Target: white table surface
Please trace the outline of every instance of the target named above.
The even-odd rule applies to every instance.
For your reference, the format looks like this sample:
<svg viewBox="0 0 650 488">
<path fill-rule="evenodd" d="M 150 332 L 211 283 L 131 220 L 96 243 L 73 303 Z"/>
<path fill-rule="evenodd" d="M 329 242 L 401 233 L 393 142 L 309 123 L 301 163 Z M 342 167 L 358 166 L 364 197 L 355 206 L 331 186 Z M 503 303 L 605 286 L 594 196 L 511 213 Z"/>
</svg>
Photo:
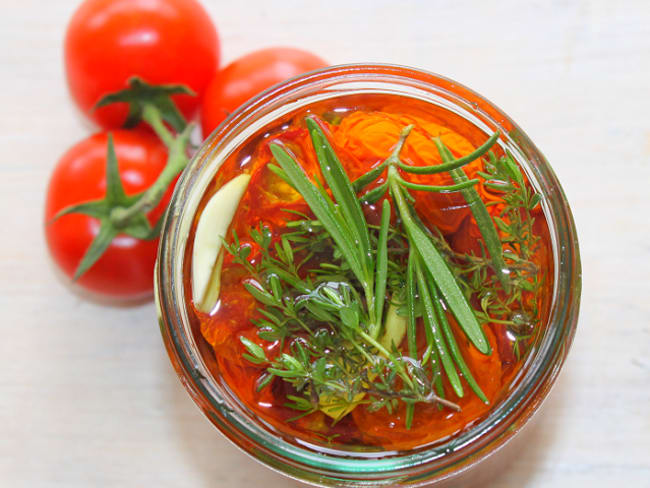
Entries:
<svg viewBox="0 0 650 488">
<path fill-rule="evenodd" d="M 293 45 L 312 50 L 332 62 L 381 61 L 418 66 L 452 77 L 491 99 L 517 121 L 544 152 L 564 185 L 578 226 L 584 274 L 582 308 L 578 332 L 565 368 L 549 400 L 535 443 L 522 450 L 517 462 L 489 487 L 650 487 L 650 6 L 647 1 L 501 1 L 497 2 L 387 1 L 259 1 L 221 2 L 204 0 L 219 27 L 225 62 L 254 49 L 274 45 Z M 190 400 L 171 368 L 157 329 L 152 302 L 130 307 L 113 307 L 90 302 L 71 292 L 54 274 L 44 243 L 42 226 L 45 185 L 56 160 L 66 149 L 93 130 L 71 104 L 63 77 L 62 42 L 66 22 L 78 2 L 73 0 L 0 0 L 0 338 L 0 486 L 58 486 L 283 487 L 289 482 L 246 457 L 222 438 Z"/>
</svg>

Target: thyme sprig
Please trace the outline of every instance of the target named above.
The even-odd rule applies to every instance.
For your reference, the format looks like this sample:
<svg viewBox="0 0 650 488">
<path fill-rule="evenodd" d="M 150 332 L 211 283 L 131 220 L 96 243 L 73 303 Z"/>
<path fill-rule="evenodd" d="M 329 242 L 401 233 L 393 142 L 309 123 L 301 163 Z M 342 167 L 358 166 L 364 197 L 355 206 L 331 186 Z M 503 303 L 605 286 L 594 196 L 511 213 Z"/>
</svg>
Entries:
<svg viewBox="0 0 650 488">
<path fill-rule="evenodd" d="M 522 172 L 510 153 L 498 158 L 490 151 L 489 160 L 485 165 L 485 171 L 479 173 L 485 180 L 485 186 L 495 192 L 500 194 L 504 209 L 493 219 L 501 232 L 504 246 L 504 258 L 508 260 L 509 276 L 512 287 L 510 294 L 489 293 L 489 288 L 475 283 L 476 294 L 480 297 L 483 316 L 491 316 L 492 320 L 506 324 L 513 337 L 513 347 L 516 358 L 520 358 L 522 349 L 534 335 L 531 333 L 539 321 L 538 301 L 530 298 L 538 294 L 543 284 L 543 279 L 532 259 L 539 248 L 540 238 L 534 231 L 535 220 L 531 212 L 540 204 L 541 195 L 533 191 L 526 185 Z"/>
</svg>

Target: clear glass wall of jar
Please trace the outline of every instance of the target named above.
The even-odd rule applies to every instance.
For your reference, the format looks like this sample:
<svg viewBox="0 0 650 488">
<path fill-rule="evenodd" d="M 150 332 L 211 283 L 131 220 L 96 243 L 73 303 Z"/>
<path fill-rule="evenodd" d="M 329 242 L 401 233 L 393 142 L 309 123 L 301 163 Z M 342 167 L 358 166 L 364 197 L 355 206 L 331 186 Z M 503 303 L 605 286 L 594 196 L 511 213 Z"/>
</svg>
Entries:
<svg viewBox="0 0 650 488">
<path fill-rule="evenodd" d="M 156 297 L 161 331 L 172 363 L 186 389 L 211 422 L 231 441 L 254 458 L 272 468 L 298 480 L 324 486 L 392 486 L 399 484 L 414 486 L 467 483 L 490 470 L 498 470 L 507 449 L 502 449 L 528 422 L 547 395 L 564 362 L 575 332 L 580 298 L 580 264 L 576 232 L 569 207 L 558 181 L 547 161 L 522 130 L 502 111 L 476 93 L 449 79 L 415 69 L 389 65 L 349 65 L 334 67 L 308 74 L 271 88 L 232 114 L 204 143 L 180 179 L 171 202 L 162 235 L 156 271 Z M 232 397 L 211 371 L 209 352 L 195 337 L 188 320 L 184 291 L 187 284 L 183 261 L 188 234 L 203 193 L 225 159 L 252 134 L 288 112 L 330 98 L 363 93 L 383 93 L 418 99 L 450 111 L 488 134 L 500 129 L 502 148 L 509 150 L 522 166 L 536 190 L 543 195 L 542 206 L 549 226 L 553 249 L 554 283 L 549 322 L 533 349 L 507 395 L 482 421 L 444 443 L 408 452 L 373 455 L 327 452 L 287 441 L 267 428 L 249 411 Z"/>
</svg>

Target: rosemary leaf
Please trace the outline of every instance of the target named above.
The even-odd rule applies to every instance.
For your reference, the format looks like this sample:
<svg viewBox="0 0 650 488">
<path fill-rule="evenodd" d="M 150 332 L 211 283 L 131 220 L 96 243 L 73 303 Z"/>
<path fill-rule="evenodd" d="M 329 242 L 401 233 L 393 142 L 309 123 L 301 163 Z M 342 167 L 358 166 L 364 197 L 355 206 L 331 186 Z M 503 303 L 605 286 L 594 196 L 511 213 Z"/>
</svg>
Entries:
<svg viewBox="0 0 650 488">
<path fill-rule="evenodd" d="M 306 121 L 321 170 L 326 181 L 329 186 L 336 201 L 339 205 L 345 219 L 349 224 L 356 241 L 356 245 L 360 247 L 362 260 L 366 272 L 370 272 L 372 267 L 369 235 L 365 218 L 351 183 L 337 156 L 318 123 L 312 118 L 307 117 Z"/>
<path fill-rule="evenodd" d="M 485 155 L 498 139 L 500 135 L 500 131 L 496 131 L 488 140 L 473 152 L 465 156 L 452 161 L 443 161 L 443 164 L 428 166 L 410 166 L 403 163 L 399 162 L 400 169 L 413 174 L 435 174 L 450 171 L 461 167 Z"/>
<path fill-rule="evenodd" d="M 490 354 L 491 348 L 479 323 L 471 307 L 446 263 L 430 239 L 419 227 L 411 215 L 402 188 L 393 180 L 391 190 L 410 241 L 417 251 L 422 260 L 457 320 L 460 326 L 470 340 L 482 354 Z"/>
<path fill-rule="evenodd" d="M 405 425 L 407 430 L 410 430 L 412 426 L 414 414 L 414 410 L 415 406 L 413 403 L 408 403 L 406 407 L 406 412 Z"/>
<path fill-rule="evenodd" d="M 415 267 L 415 271 L 418 287 L 424 310 L 423 317 L 426 328 L 430 329 L 433 337 L 435 347 L 443 367 L 453 389 L 459 397 L 463 397 L 464 393 L 460 379 L 451 359 L 436 317 L 428 283 L 425 278 L 420 260 L 416 260 Z"/>
<path fill-rule="evenodd" d="M 358 249 L 346 233 L 345 228 L 332 214 L 331 209 L 332 202 L 327 200 L 309 179 L 304 171 L 286 150 L 277 144 L 270 144 L 271 151 L 285 173 L 289 181 L 293 184 L 303 197 L 311 209 L 337 244 L 360 283 L 365 283 L 366 277 L 361 262 Z"/>
<path fill-rule="evenodd" d="M 360 202 L 364 204 L 373 204 L 377 202 L 382 196 L 384 196 L 388 188 L 388 183 L 386 182 L 370 190 L 360 197 Z"/>
<path fill-rule="evenodd" d="M 487 398 L 474 378 L 465 361 L 461 353 L 451 329 L 441 302 L 440 295 L 435 285 L 431 287 L 434 308 L 445 337 L 449 346 L 451 354 L 461 373 L 474 393 L 485 403 L 489 403 Z"/>
<path fill-rule="evenodd" d="M 461 181 L 454 185 L 445 185 L 441 186 L 431 185 L 417 184 L 409 182 L 399 177 L 399 182 L 403 187 L 414 190 L 441 193 L 445 193 L 454 192 L 472 187 L 480 181 L 477 179 L 468 180 Z"/>
<path fill-rule="evenodd" d="M 388 231 L 390 224 L 391 208 L 389 200 L 383 200 L 381 220 L 377 250 L 377 257 L 375 287 L 375 324 L 371 330 L 371 334 L 374 338 L 378 337 L 379 332 L 381 328 L 383 311 L 386 295 L 387 267 L 388 257 L 387 245 Z"/>
<path fill-rule="evenodd" d="M 416 302 L 415 292 L 416 294 L 415 274 L 414 270 L 416 255 L 413 251 L 409 252 L 407 271 L 407 311 L 408 317 L 407 332 L 408 352 L 410 357 L 417 358 L 416 316 L 415 304 Z"/>
<path fill-rule="evenodd" d="M 510 288 L 508 280 L 507 269 L 503 257 L 503 251 L 501 241 L 486 206 L 475 188 L 464 188 L 461 192 L 473 215 L 479 228 L 488 252 L 492 261 L 494 271 L 502 285 L 506 291 Z M 449 163 L 454 160 L 453 156 L 448 148 L 438 138 L 434 141 L 442 158 L 445 163 Z M 450 170 L 450 174 L 455 182 L 460 183 L 470 181 L 463 169 Z"/>
<path fill-rule="evenodd" d="M 356 193 L 360 192 L 364 188 L 369 184 L 376 180 L 383 172 L 386 168 L 387 164 L 386 160 L 357 179 L 352 182 L 352 185 Z"/>
</svg>

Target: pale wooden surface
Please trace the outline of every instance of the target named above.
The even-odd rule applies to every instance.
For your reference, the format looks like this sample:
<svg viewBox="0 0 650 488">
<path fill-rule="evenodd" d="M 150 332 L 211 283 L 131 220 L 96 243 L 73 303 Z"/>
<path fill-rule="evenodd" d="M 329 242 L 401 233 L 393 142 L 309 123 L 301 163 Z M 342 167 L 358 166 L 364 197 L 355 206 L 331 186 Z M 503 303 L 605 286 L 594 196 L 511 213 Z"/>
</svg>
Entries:
<svg viewBox="0 0 650 488">
<path fill-rule="evenodd" d="M 283 1 L 212 2 L 206 2 L 219 27 L 226 61 L 253 49 L 273 45 L 294 45 L 313 50 L 332 62 L 385 61 L 422 67 L 455 78 L 491 99 L 518 121 L 551 161 L 572 204 L 579 231 L 584 273 L 583 303 L 577 336 L 565 369 L 549 401 L 535 441 L 491 487 L 569 487 L 650 486 L 650 62 L 650 7 L 646 1 L 573 1 L 505 2 Z M 42 221 L 44 188 L 57 157 L 91 130 L 69 101 L 63 77 L 61 43 L 65 25 L 77 1 L 0 0 L 0 150 L 0 217 L 3 231 L 0 240 L 0 486 L 94 486 L 283 487 L 288 482 L 237 452 L 212 428 L 183 390 L 169 364 L 158 333 L 152 303 L 117 309 L 89 302 L 72 293 L 55 276 L 43 243 Z"/>
</svg>

